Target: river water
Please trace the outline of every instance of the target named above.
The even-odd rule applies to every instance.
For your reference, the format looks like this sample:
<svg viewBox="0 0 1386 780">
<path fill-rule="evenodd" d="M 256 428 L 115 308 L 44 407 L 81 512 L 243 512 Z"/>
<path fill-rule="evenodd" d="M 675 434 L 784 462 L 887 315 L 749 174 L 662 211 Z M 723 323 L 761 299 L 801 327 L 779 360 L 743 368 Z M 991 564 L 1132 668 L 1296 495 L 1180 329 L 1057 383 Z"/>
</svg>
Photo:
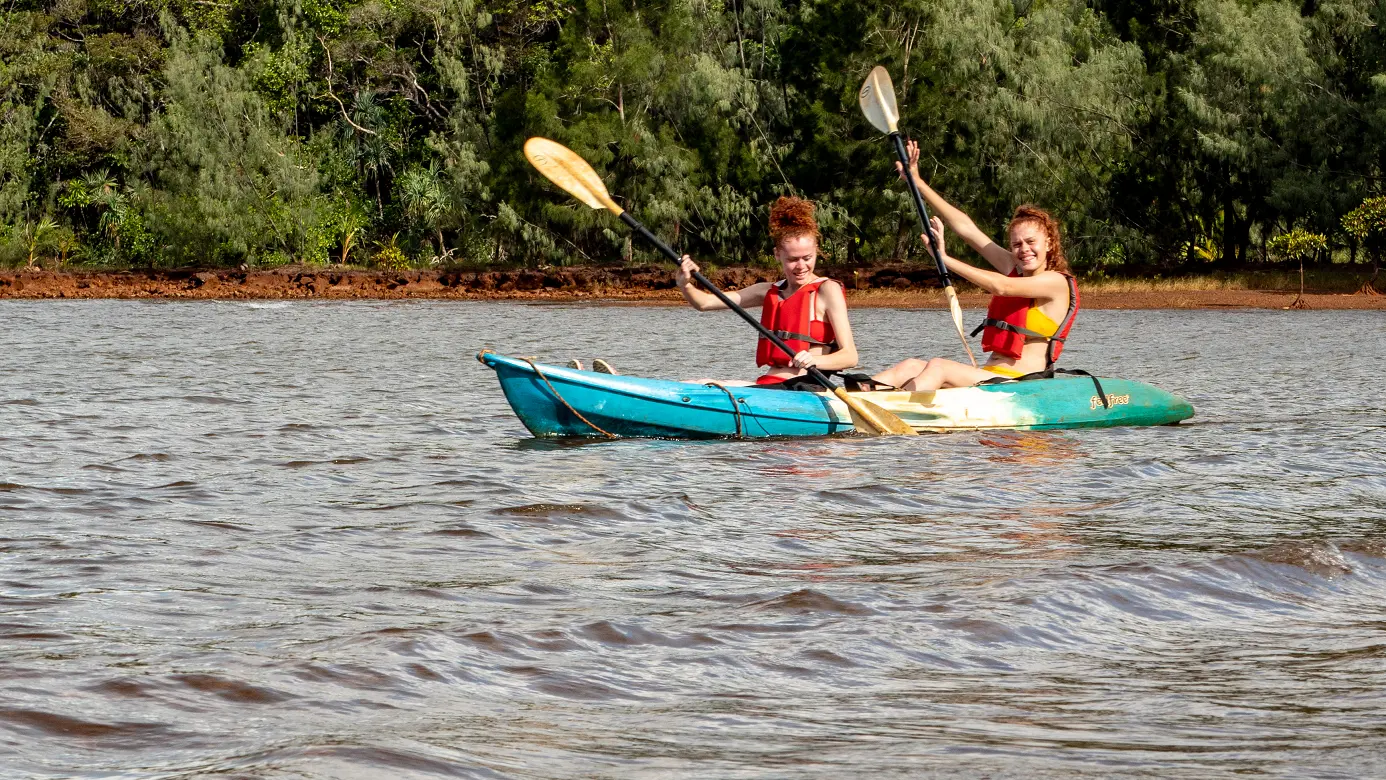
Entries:
<svg viewBox="0 0 1386 780">
<path fill-rule="evenodd" d="M 1386 363 L 1386 319 L 1380 312 L 1084 312 L 1064 364 L 1155 383 L 1193 401 L 1197 417 L 1173 428 L 744 442 L 549 442 L 530 439 L 473 353 L 483 347 L 552 360 L 603 355 L 625 371 L 657 376 L 752 376 L 750 330 L 730 316 L 681 309 L 470 303 L 0 302 L 0 777 L 103 778 L 1053 777 L 1386 776 L 1386 409 L 1379 372 Z M 867 365 L 958 349 L 942 311 L 858 310 L 852 315 Z"/>
</svg>

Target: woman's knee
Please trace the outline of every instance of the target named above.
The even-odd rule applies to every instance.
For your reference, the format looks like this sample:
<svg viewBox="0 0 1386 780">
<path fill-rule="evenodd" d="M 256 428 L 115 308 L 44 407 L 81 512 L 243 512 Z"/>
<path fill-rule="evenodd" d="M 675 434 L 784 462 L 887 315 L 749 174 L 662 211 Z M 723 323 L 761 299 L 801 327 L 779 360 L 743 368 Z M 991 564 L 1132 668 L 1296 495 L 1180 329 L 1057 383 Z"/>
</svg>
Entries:
<svg viewBox="0 0 1386 780">
<path fill-rule="evenodd" d="M 935 357 L 930 359 L 923 367 L 922 371 L 937 373 L 945 371 L 952 362 L 947 359 Z"/>
<path fill-rule="evenodd" d="M 927 365 L 925 361 L 915 358 L 909 358 L 896 365 L 897 369 L 903 374 L 907 376 L 914 376 L 926 369 Z"/>
</svg>

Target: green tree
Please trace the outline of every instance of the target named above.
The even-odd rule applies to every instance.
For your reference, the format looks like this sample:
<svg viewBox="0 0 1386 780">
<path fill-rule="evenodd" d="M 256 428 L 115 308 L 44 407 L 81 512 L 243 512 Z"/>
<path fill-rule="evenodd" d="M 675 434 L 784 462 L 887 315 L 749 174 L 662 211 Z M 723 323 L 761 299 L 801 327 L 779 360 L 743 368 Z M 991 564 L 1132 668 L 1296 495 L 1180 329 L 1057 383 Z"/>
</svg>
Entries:
<svg viewBox="0 0 1386 780">
<path fill-rule="evenodd" d="M 1363 203 L 1343 217 L 1342 224 L 1345 231 L 1364 246 L 1373 266 L 1373 274 L 1362 286 L 1360 292 L 1372 295 L 1377 294 L 1375 283 L 1379 273 L 1383 249 L 1386 249 L 1386 197 L 1367 198 Z"/>
<path fill-rule="evenodd" d="M 151 121 L 148 157 L 142 160 L 145 172 L 157 185 L 139 198 L 137 204 L 166 261 L 188 264 L 208 261 L 277 263 L 292 260 L 319 262 L 325 259 L 328 200 L 320 191 L 316 163 L 297 139 L 284 133 L 283 119 L 276 121 L 244 70 L 226 66 L 214 39 L 189 38 L 180 34 L 169 54 L 165 70 L 167 107 Z"/>
<path fill-rule="evenodd" d="M 1298 309 L 1309 308 L 1304 298 L 1304 259 L 1313 259 L 1327 249 L 1327 239 L 1324 235 L 1310 232 L 1298 227 L 1288 232 L 1280 234 L 1269 240 L 1268 249 L 1273 256 L 1293 261 L 1298 261 L 1299 265 L 1300 288 L 1298 297 L 1290 306 Z"/>
</svg>

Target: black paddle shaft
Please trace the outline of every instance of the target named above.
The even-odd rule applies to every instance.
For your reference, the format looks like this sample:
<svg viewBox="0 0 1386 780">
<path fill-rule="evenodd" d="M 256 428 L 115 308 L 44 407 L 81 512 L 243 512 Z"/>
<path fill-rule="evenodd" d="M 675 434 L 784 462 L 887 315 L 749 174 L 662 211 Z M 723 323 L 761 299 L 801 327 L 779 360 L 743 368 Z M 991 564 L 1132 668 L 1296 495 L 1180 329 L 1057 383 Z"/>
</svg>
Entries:
<svg viewBox="0 0 1386 780">
<path fill-rule="evenodd" d="M 754 327 L 759 333 L 792 359 L 795 354 L 787 344 L 731 299 L 697 270 L 691 276 L 707 289 L 729 308 Z M 620 219 L 636 232 L 642 236 L 676 264 L 681 264 L 682 258 L 677 252 L 666 244 L 626 211 L 620 213 Z M 830 390 L 837 390 L 836 386 L 820 371 L 815 367 L 808 367 L 807 372 L 812 379 Z"/>
<path fill-rule="evenodd" d="M 904 171 L 904 177 L 907 182 L 911 194 L 926 237 L 935 260 L 937 269 L 944 287 L 951 287 L 951 281 L 940 251 L 931 229 L 929 213 L 921 193 L 914 179 L 910 174 L 909 159 L 904 140 L 898 130 L 890 133 L 898 157 Z"/>
</svg>

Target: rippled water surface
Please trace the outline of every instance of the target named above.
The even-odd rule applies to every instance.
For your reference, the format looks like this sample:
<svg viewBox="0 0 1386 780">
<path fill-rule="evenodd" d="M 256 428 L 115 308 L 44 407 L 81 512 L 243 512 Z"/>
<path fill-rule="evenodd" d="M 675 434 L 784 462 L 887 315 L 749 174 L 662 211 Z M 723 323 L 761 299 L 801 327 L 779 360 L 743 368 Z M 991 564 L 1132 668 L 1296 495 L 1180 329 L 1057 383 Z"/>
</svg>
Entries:
<svg viewBox="0 0 1386 780">
<path fill-rule="evenodd" d="M 1358 777 L 1386 775 L 1386 321 L 1380 312 L 1084 312 L 1064 363 L 1154 383 L 1190 398 L 1199 414 L 1183 426 L 1144 429 L 774 441 L 552 443 L 530 439 L 473 353 L 482 347 L 551 359 L 603 355 L 631 374 L 751 376 L 752 335 L 732 317 L 682 309 L 459 303 L 0 302 L 0 777 L 470 778 L 967 776 Z M 858 310 L 852 317 L 870 367 L 909 355 L 958 352 L 941 311 Z"/>
</svg>

